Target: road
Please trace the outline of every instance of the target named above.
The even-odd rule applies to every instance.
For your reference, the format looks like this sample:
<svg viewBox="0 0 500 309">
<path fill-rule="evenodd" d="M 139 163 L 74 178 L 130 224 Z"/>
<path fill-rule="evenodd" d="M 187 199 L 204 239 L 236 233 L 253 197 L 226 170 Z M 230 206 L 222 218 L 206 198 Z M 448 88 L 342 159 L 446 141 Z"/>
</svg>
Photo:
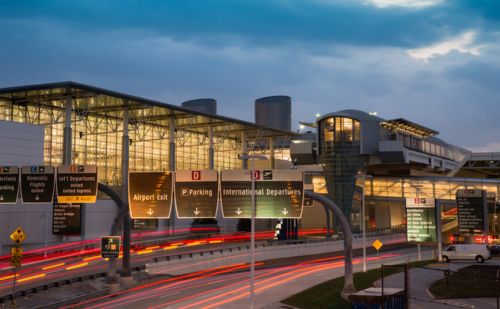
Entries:
<svg viewBox="0 0 500 309">
<path fill-rule="evenodd" d="M 101 297 L 65 308 L 200 308 L 249 308 L 250 302 L 249 298 L 248 265 L 239 264 L 203 271 L 196 273 L 151 282 L 114 294 Z M 257 308 L 267 306 L 303 290 L 308 287 L 336 277 L 343 276 L 344 267 L 343 256 L 333 256 L 328 258 L 314 259 L 307 261 L 302 261 L 291 265 L 256 269 L 255 289 L 256 293 L 255 303 Z M 416 259 L 416 249 L 401 249 L 368 258 L 368 268 L 374 268 L 379 267 L 381 263 L 388 264 L 400 263 Z M 361 258 L 354 258 L 355 272 L 361 269 Z M 432 252 L 426 251 L 422 253 L 425 258 L 430 258 Z"/>
</svg>

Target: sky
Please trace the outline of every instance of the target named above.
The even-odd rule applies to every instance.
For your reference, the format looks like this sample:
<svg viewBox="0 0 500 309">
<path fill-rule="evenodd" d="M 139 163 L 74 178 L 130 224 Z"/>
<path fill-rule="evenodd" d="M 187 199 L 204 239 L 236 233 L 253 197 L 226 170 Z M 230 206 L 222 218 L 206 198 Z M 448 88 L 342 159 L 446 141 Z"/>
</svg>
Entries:
<svg viewBox="0 0 500 309">
<path fill-rule="evenodd" d="M 299 128 L 298 121 L 313 122 L 316 116 L 344 109 L 356 109 L 372 112 L 385 119 L 404 118 L 436 130 L 444 141 L 476 151 L 500 151 L 500 1 L 494 0 L 171 0 L 59 0 L 0 0 L 0 87 L 64 81 L 74 81 L 178 105 L 185 101 L 200 98 L 216 98 L 219 114 L 254 122 L 254 102 L 257 98 L 274 95 L 289 95 L 292 99 L 292 121 L 294 131 Z"/>
</svg>

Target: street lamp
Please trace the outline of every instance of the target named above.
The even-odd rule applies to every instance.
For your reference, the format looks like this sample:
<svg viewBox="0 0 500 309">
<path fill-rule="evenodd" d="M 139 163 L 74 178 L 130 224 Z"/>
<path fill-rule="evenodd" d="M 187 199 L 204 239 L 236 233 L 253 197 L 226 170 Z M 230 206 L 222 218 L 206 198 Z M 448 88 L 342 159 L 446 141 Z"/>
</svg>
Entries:
<svg viewBox="0 0 500 309">
<path fill-rule="evenodd" d="M 254 284 L 255 260 L 255 218 L 256 214 L 255 195 L 255 179 L 253 171 L 254 169 L 254 160 L 267 160 L 268 158 L 263 155 L 257 155 L 243 154 L 239 155 L 239 159 L 244 160 L 250 160 L 251 162 L 250 172 L 251 178 L 251 220 L 250 257 L 251 261 L 250 262 L 250 309 L 254 309 L 254 302 L 255 294 Z"/>
<path fill-rule="evenodd" d="M 361 178 L 362 184 L 362 213 L 361 222 L 362 232 L 363 254 L 363 272 L 367 272 L 366 253 L 366 236 L 365 215 L 365 180 L 367 177 L 371 179 L 374 176 L 370 175 L 366 175 L 364 173 L 357 175 L 356 178 Z"/>
</svg>

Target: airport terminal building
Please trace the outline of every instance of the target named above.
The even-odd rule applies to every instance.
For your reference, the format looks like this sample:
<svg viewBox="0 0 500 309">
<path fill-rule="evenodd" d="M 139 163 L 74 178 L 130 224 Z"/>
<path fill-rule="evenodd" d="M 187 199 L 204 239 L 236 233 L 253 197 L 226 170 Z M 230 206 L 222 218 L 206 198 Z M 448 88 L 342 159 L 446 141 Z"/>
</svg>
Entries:
<svg viewBox="0 0 500 309">
<path fill-rule="evenodd" d="M 306 171 L 305 184 L 307 188 L 330 196 L 350 219 L 354 231 L 359 231 L 361 224 L 361 200 L 365 196 L 366 226 L 371 229 L 396 227 L 405 224 L 405 197 L 422 197 L 435 198 L 442 206 L 444 223 L 450 233 L 456 229 L 455 192 L 462 188 L 486 189 L 496 199 L 499 195 L 498 167 L 500 160 L 496 154 L 476 155 L 467 150 L 440 140 L 436 131 L 406 119 L 386 120 L 358 110 L 345 110 L 323 115 L 307 125 L 312 127 L 310 133 L 299 133 L 291 131 L 291 98 L 286 96 L 265 97 L 255 101 L 255 123 L 218 115 L 214 99 L 191 100 L 178 106 L 73 82 L 0 88 L 0 165 L 45 165 L 58 166 L 62 164 L 96 165 L 99 169 L 99 180 L 122 193 L 122 166 L 127 163 L 129 171 L 159 171 L 248 168 L 248 161 L 239 159 L 246 154 L 266 155 L 267 160 L 255 161 L 255 168 L 296 168 Z M 0 246 L 9 243 L 6 235 L 20 224 L 27 227 L 28 241 L 32 243 L 54 242 L 61 239 L 50 232 L 51 205 L 2 205 L 0 212 Z M 87 204 L 82 212 L 83 220 L 82 237 L 89 238 L 107 234 L 117 210 L 111 201 L 101 196 L 97 204 Z M 304 208 L 303 218 L 299 222 L 300 227 L 325 227 L 325 209 L 314 203 Z M 158 229 L 170 229 L 176 226 L 189 226 L 192 220 L 160 220 Z M 227 230 L 236 229 L 236 220 L 225 220 L 218 216 L 219 225 Z M 262 220 L 259 226 L 263 229 L 273 228 L 272 220 Z"/>
</svg>

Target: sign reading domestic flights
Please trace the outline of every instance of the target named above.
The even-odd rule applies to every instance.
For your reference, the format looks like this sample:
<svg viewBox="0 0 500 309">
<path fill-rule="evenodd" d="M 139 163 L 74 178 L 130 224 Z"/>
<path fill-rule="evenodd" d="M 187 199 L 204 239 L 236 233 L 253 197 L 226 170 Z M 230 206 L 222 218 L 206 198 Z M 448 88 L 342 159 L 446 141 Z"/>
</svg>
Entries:
<svg viewBox="0 0 500 309">
<path fill-rule="evenodd" d="M 104 236 L 102 237 L 101 238 L 101 254 L 103 258 L 117 258 L 119 257 L 120 249 L 121 237 L 119 236 Z"/>
<path fill-rule="evenodd" d="M 215 218 L 218 201 L 218 172 L 214 170 L 187 170 L 183 171 L 175 171 L 175 197 L 176 213 L 179 218 Z"/>
<path fill-rule="evenodd" d="M 52 203 L 54 194 L 54 183 L 55 185 L 54 167 L 48 166 L 23 166 L 21 169 L 21 195 L 23 203 Z"/>
<path fill-rule="evenodd" d="M 58 203 L 57 199 L 55 199 L 53 205 L 53 212 L 52 233 L 55 235 L 81 235 L 81 204 Z"/>
<path fill-rule="evenodd" d="M 57 168 L 57 194 L 59 203 L 95 203 L 97 194 L 98 178 L 98 171 L 97 166 L 91 165 L 64 165 Z"/>
<path fill-rule="evenodd" d="M 407 229 L 407 242 L 437 242 L 436 215 L 435 198 L 421 198 L 415 197 L 413 198 L 406 198 L 406 207 Z"/>
<path fill-rule="evenodd" d="M 303 178 L 302 171 L 296 170 L 253 170 L 252 174 L 250 170 L 226 170 L 221 172 L 221 199 L 223 214 L 224 218 L 251 218 L 252 184 L 252 176 L 255 182 L 255 193 L 256 218 L 301 218 L 303 206 Z"/>
<path fill-rule="evenodd" d="M 17 201 L 18 192 L 19 188 L 18 184 L 19 182 L 19 168 L 16 166 L 0 166 L 0 204 L 15 204 Z"/>
<path fill-rule="evenodd" d="M 130 215 L 132 219 L 165 218 L 169 218 L 171 213 L 173 188 L 173 176 L 172 172 L 129 172 L 129 185 L 128 189 L 130 210 Z"/>
<path fill-rule="evenodd" d="M 459 235 L 483 235 L 488 232 L 487 211 L 487 206 L 486 191 L 477 189 L 460 189 L 456 191 L 456 196 L 458 215 L 458 219 Z"/>
</svg>

